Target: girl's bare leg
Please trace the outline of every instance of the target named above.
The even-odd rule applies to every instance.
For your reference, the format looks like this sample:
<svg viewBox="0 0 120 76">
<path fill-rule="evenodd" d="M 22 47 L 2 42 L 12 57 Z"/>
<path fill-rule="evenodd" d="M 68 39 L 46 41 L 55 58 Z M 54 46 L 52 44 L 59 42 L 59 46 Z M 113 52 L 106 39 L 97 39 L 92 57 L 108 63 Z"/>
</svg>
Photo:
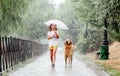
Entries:
<svg viewBox="0 0 120 76">
<path fill-rule="evenodd" d="M 50 49 L 50 56 L 51 64 L 53 64 L 53 49 Z"/>
<path fill-rule="evenodd" d="M 57 48 L 56 48 L 54 49 L 53 50 L 53 64 L 55 64 L 56 58 L 56 54 Z"/>
</svg>

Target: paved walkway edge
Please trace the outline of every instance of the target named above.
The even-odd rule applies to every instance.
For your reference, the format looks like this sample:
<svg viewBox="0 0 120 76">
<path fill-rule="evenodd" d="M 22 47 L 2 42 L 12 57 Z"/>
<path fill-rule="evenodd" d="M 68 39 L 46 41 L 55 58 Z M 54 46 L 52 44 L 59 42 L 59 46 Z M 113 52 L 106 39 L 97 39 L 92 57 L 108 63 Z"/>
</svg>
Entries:
<svg viewBox="0 0 120 76">
<path fill-rule="evenodd" d="M 75 57 L 76 57 L 83 61 L 86 65 L 86 66 L 92 68 L 90 69 L 94 69 L 92 70 L 97 74 L 99 75 L 97 76 L 112 76 L 110 75 L 101 68 L 100 67 L 100 66 L 96 64 L 92 61 L 88 59 L 81 56 L 80 55 L 82 54 L 75 53 Z"/>
</svg>

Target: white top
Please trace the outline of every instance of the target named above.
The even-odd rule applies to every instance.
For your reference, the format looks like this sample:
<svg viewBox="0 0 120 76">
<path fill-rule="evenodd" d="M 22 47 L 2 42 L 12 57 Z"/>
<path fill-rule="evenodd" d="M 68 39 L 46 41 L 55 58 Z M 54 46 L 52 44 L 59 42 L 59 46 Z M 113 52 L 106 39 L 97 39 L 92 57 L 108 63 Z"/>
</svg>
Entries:
<svg viewBox="0 0 120 76">
<path fill-rule="evenodd" d="M 53 38 L 48 40 L 49 47 L 52 46 L 58 46 L 58 42 L 57 39 L 55 35 L 55 31 L 49 31 L 47 35 L 49 36 L 53 36 Z M 58 30 L 57 33 L 58 35 Z"/>
</svg>

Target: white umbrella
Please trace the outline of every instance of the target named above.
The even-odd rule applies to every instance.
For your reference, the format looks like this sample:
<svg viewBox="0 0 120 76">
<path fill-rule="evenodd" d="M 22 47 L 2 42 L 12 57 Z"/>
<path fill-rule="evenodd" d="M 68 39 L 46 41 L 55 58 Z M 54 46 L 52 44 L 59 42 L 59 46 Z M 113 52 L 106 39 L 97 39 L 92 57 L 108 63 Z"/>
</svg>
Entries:
<svg viewBox="0 0 120 76">
<path fill-rule="evenodd" d="M 52 24 L 56 24 L 57 26 L 57 28 L 64 29 L 68 29 L 68 28 L 62 21 L 56 20 L 50 20 L 44 23 L 48 26 L 50 26 Z"/>
</svg>

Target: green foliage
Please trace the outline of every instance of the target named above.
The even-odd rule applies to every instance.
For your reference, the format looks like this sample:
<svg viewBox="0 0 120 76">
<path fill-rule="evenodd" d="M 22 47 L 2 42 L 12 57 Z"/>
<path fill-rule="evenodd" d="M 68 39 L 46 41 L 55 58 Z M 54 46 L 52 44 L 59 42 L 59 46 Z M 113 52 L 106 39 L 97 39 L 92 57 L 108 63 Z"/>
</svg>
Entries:
<svg viewBox="0 0 120 76">
<path fill-rule="evenodd" d="M 70 5 L 74 7 L 74 12 L 75 10 L 76 14 L 81 21 L 83 25 L 88 25 L 87 29 L 84 29 L 87 27 L 83 27 L 83 29 L 79 32 L 77 44 L 79 49 L 83 49 L 85 53 L 88 50 L 95 50 L 99 49 L 100 45 L 102 45 L 103 32 L 104 22 L 103 22 L 105 18 L 107 18 L 107 22 L 109 39 L 116 40 L 120 41 L 120 7 L 119 9 L 120 5 L 120 1 L 118 0 L 67 0 L 67 1 Z M 93 31 L 92 32 L 92 33 L 89 32 Z M 83 35 L 86 34 L 86 36 Z M 84 49 L 88 48 L 87 49 L 87 50 Z"/>
<path fill-rule="evenodd" d="M 110 33 L 110 37 L 115 41 L 116 40 L 120 42 L 120 34 L 115 32 L 116 31 L 111 31 Z"/>
<path fill-rule="evenodd" d="M 47 29 L 44 23 L 49 20 L 52 19 L 57 19 L 62 21 L 68 26 L 69 30 L 60 30 L 60 34 L 62 39 L 64 40 L 69 38 L 70 39 L 74 42 L 73 43 L 77 45 L 78 49 L 80 49 L 85 53 L 86 53 L 88 49 L 89 51 L 98 50 L 102 43 L 103 35 L 103 31 L 104 23 L 103 21 L 106 17 L 107 21 L 108 31 L 108 35 L 110 40 L 115 40 L 120 41 L 120 0 L 66 0 L 66 3 L 62 4 L 59 9 L 54 10 L 53 6 L 47 2 L 49 1 L 47 0 L 0 0 L 0 33 L 3 34 L 7 34 L 34 40 L 41 41 L 39 40 L 46 37 L 46 35 Z"/>
<path fill-rule="evenodd" d="M 71 2 L 68 0 L 66 4 L 63 4 L 57 13 L 55 18 L 63 21 L 69 28 L 69 30 L 65 31 L 63 31 L 61 32 L 62 36 L 63 39 L 67 39 L 68 38 L 72 40 L 75 45 L 76 43 L 78 50 L 79 48 L 82 52 L 86 53 L 89 48 L 89 52 L 90 51 L 98 50 L 101 44 L 102 40 L 103 34 L 102 30 L 103 28 L 98 29 L 97 27 L 93 26 L 94 25 L 90 23 L 90 19 L 92 19 L 92 17 L 90 13 L 89 13 L 92 9 L 93 8 L 89 6 L 89 7 L 84 5 L 85 1 L 86 0 L 82 0 L 83 4 L 79 4 L 78 7 L 76 3 L 75 4 L 74 8 L 76 5 L 78 8 L 77 10 L 76 8 L 74 9 L 72 5 L 73 2 Z M 87 2 L 88 6 L 90 2 Z"/>
<path fill-rule="evenodd" d="M 98 50 L 102 43 L 103 37 L 103 32 L 102 31 L 104 30 L 101 29 L 97 30 L 99 29 L 93 26 L 91 29 L 91 26 L 88 26 L 86 30 L 85 28 L 80 31 L 83 31 L 79 33 L 78 38 L 79 38 L 77 42 L 77 48 L 81 50 L 81 51 L 85 53 L 85 52 L 90 51 Z"/>
<path fill-rule="evenodd" d="M 74 5 L 77 14 L 81 20 L 88 24 L 89 24 L 93 25 L 97 27 L 101 27 L 104 26 L 103 20 L 106 18 L 107 18 L 108 25 L 109 29 L 107 30 L 112 30 L 110 29 L 117 31 L 115 32 L 120 33 L 120 7 L 119 9 L 120 5 L 120 1 L 118 0 L 77 0 L 79 1 L 75 2 L 75 7 Z"/>
<path fill-rule="evenodd" d="M 47 0 L 0 0 L 0 33 L 2 34 L 13 35 L 17 37 L 30 39 L 35 40 L 39 40 L 45 36 L 46 36 L 47 29 L 44 23 L 46 23 L 44 22 L 50 19 L 52 19 L 53 15 L 53 8 L 51 4 L 48 4 Z"/>
<path fill-rule="evenodd" d="M 24 14 L 26 8 L 27 2 L 27 0 L 0 0 L 0 31 L 1 29 L 0 33 L 3 34 L 11 33 L 10 32 L 11 30 L 15 30 L 17 27 L 22 25 L 21 20 L 22 19 L 21 16 L 22 15 Z"/>
<path fill-rule="evenodd" d="M 54 18 L 60 20 L 66 24 L 67 27 L 68 25 L 69 30 L 64 30 L 60 31 L 60 35 L 62 38 L 64 40 L 69 38 L 70 39 L 74 42 L 72 43 L 76 43 L 78 38 L 77 39 L 78 32 L 79 34 L 80 29 L 79 29 L 81 22 L 80 23 L 76 15 L 75 16 L 75 12 L 74 12 L 72 7 L 68 4 L 62 4 L 59 9 L 56 13 L 56 14 Z"/>
<path fill-rule="evenodd" d="M 115 76 L 120 76 L 120 71 L 117 70 L 109 67 L 110 68 L 105 68 L 110 75 Z"/>
<path fill-rule="evenodd" d="M 27 39 L 37 40 L 40 41 L 40 39 L 47 36 L 46 31 L 47 33 L 47 28 L 45 24 L 44 23 L 50 19 L 52 19 L 53 12 L 53 8 L 52 5 L 48 4 L 47 0 L 32 0 L 32 1 L 28 6 L 28 11 L 22 16 L 23 18 L 23 20 L 22 20 L 25 26 L 26 32 L 23 32 L 22 36 L 23 35 L 25 37 L 27 37 Z M 22 32 L 21 30 L 20 32 Z"/>
</svg>

